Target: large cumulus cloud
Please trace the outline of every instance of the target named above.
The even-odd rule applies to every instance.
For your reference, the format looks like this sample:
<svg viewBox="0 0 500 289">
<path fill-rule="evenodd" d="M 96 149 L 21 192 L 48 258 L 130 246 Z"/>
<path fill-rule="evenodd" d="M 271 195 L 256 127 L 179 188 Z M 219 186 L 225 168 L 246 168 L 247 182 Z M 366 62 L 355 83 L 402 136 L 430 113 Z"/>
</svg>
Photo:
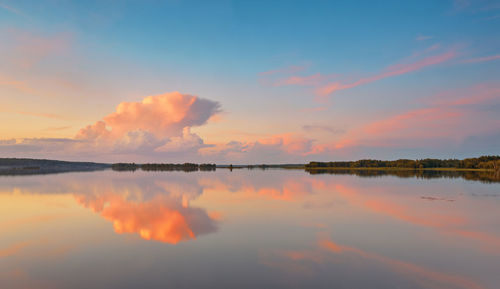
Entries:
<svg viewBox="0 0 500 289">
<path fill-rule="evenodd" d="M 133 131 L 142 131 L 150 133 L 160 138 L 164 138 L 182 136 L 182 132 L 185 127 L 199 126 L 205 124 L 210 117 L 219 111 L 219 105 L 217 102 L 178 92 L 172 92 L 159 95 L 145 97 L 141 102 L 122 102 L 117 106 L 116 111 L 106 116 L 101 120 L 80 130 L 76 137 L 79 139 L 89 139 L 110 138 L 115 139 L 120 138 Z"/>
<path fill-rule="evenodd" d="M 127 155 L 137 157 L 143 156 L 151 158 L 161 156 L 170 157 L 174 155 L 181 157 L 187 153 L 196 153 L 201 148 L 209 147 L 201 137 L 191 131 L 192 127 L 200 126 L 206 124 L 209 118 L 220 112 L 220 103 L 192 95 L 175 92 L 170 92 L 164 94 L 149 96 L 138 102 L 121 102 L 113 113 L 105 116 L 100 120 L 79 130 L 74 139 L 40 139 L 36 138 L 4 141 L 0 142 L 0 152 L 7 156 L 40 157 L 47 157 L 81 159 L 91 159 L 101 155 L 107 155 L 110 160 L 114 160 L 112 156 L 122 157 Z"/>
</svg>

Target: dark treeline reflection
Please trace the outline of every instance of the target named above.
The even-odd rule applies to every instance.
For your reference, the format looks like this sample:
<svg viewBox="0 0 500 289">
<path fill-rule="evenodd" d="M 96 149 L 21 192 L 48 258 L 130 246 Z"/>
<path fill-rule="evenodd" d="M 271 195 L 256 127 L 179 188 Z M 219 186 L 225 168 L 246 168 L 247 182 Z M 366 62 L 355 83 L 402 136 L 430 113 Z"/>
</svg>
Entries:
<svg viewBox="0 0 500 289">
<path fill-rule="evenodd" d="M 311 162 L 305 165 L 306 168 L 412 168 L 416 169 L 433 168 L 449 168 L 472 169 L 491 169 L 496 170 L 500 169 L 500 156 L 483 156 L 476 158 L 467 158 L 462 160 L 456 159 L 431 159 L 429 158 L 416 160 L 406 159 L 400 159 L 392 161 L 382 160 L 366 159 L 355 161 L 316 162 Z"/>
<path fill-rule="evenodd" d="M 180 171 L 191 172 L 200 170 L 201 171 L 216 171 L 216 164 L 198 164 L 192 163 L 176 164 L 164 163 L 166 164 L 159 163 L 161 164 L 148 164 L 150 163 L 145 164 L 125 163 L 117 163 L 112 165 L 112 169 L 116 171 L 134 171 L 140 169 L 144 171 Z"/>
<path fill-rule="evenodd" d="M 495 183 L 500 182 L 500 171 L 464 171 L 442 170 L 393 170 L 387 169 L 389 170 L 351 169 L 306 169 L 306 171 L 313 175 L 316 174 L 330 174 L 343 175 L 347 174 L 354 175 L 361 177 L 372 177 L 395 176 L 402 178 L 412 178 L 412 177 L 425 179 L 444 178 L 462 178 L 466 180 L 476 181 L 480 181 L 484 183 Z"/>
</svg>

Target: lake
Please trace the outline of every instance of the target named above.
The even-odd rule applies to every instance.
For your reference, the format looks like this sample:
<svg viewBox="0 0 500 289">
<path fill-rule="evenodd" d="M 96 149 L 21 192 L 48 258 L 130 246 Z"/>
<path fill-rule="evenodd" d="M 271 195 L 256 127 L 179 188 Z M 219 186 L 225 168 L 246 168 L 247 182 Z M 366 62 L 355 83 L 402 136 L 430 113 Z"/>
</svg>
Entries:
<svg viewBox="0 0 500 289">
<path fill-rule="evenodd" d="M 0 176 L 0 288 L 291 288 L 492 288 L 500 288 L 500 183 L 478 178 L 464 178 L 453 175 L 435 176 L 380 174 L 350 174 L 310 173 L 300 170 L 272 169 L 264 170 L 218 169 L 210 172 L 118 172 L 110 170 L 91 172 L 22 176 Z"/>
</svg>

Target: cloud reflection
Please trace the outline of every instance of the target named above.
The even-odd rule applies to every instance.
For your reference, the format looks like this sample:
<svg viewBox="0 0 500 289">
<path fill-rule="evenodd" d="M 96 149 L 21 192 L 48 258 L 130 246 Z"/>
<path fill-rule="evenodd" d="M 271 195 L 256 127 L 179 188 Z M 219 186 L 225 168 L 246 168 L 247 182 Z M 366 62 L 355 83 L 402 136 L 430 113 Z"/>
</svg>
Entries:
<svg viewBox="0 0 500 289">
<path fill-rule="evenodd" d="M 119 234 L 130 233 L 138 234 L 142 238 L 146 240 L 153 240 L 172 244 L 193 239 L 198 235 L 210 233 L 216 231 L 215 221 L 209 216 L 205 210 L 198 208 L 184 207 L 182 204 L 182 199 L 174 198 L 167 195 L 157 195 L 148 201 L 144 201 L 136 202 L 128 200 L 122 195 L 112 193 L 100 195 L 92 199 L 87 195 L 76 195 L 75 197 L 80 204 L 98 213 L 104 218 L 112 222 L 115 232 Z"/>
</svg>

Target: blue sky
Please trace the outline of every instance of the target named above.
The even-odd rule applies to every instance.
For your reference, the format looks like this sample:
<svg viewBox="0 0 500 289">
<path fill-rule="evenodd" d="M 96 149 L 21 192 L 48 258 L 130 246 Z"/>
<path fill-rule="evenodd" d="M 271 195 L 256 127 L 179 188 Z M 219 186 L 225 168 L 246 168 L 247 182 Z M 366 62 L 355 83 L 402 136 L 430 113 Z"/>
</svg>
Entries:
<svg viewBox="0 0 500 289">
<path fill-rule="evenodd" d="M 500 1 L 67 1 L 0 1 L 0 39 L 3 43 L 0 59 L 0 101 L 4 108 L 0 119 L 13 124 L 0 127 L 5 140 L 16 139 L 16 144 L 4 149 L 10 154 L 24 154 L 23 139 L 74 139 L 81 129 L 112 114 L 118 104 L 125 102 L 141 102 L 144 97 L 164 94 L 174 91 L 217 102 L 221 109 L 201 124 L 188 124 L 189 132 L 198 138 L 194 147 L 181 131 L 162 136 L 161 146 L 177 141 L 189 149 L 160 155 L 166 158 L 204 158 L 211 160 L 305 161 L 314 158 L 345 158 L 371 157 L 378 158 L 416 157 L 425 154 L 442 157 L 498 152 L 500 120 L 496 113 L 499 106 Z M 109 157 L 117 153 L 114 149 L 128 133 L 139 131 L 151 134 L 154 128 L 133 127 L 105 142 Z M 127 157 L 141 159 L 156 158 L 159 147 L 140 146 L 139 151 L 127 150 Z M 35 157 L 42 151 L 52 157 L 67 158 L 64 154 L 59 155 L 44 147 L 29 153 Z M 485 140 L 480 151 L 467 141 L 471 137 Z M 76 158 L 97 157 L 89 151 Z M 119 131 L 107 123 L 107 131 Z M 410 132 L 421 140 L 415 143 Z M 444 113 L 449 119 L 435 117 Z M 439 131 L 449 132 L 440 137 Z M 24 88 L 12 84 L 23 83 Z"/>
</svg>

